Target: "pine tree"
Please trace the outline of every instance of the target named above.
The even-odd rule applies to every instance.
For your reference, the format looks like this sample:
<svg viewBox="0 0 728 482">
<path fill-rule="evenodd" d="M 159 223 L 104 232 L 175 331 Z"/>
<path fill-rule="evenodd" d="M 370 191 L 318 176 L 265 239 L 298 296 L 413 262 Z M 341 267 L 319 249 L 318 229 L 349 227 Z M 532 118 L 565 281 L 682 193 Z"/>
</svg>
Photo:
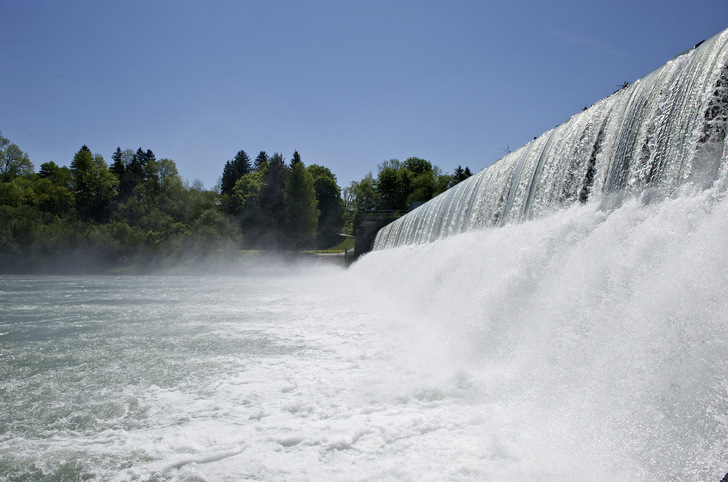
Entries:
<svg viewBox="0 0 728 482">
<path fill-rule="evenodd" d="M 464 170 L 461 165 L 458 165 L 453 174 L 452 179 L 452 186 L 453 186 L 472 176 L 470 169 L 466 166 Z"/>
<path fill-rule="evenodd" d="M 123 158 L 123 154 L 119 146 L 116 150 L 112 155 L 112 164 L 109 169 L 117 178 L 120 182 L 123 178 L 125 169 Z"/>
<path fill-rule="evenodd" d="M 299 154 L 297 150 L 295 150 L 293 156 L 291 160 L 290 165 L 291 168 L 295 165 L 302 162 L 302 161 Z"/>
<path fill-rule="evenodd" d="M 256 171 L 261 169 L 261 166 L 265 165 L 268 163 L 269 159 L 267 154 L 266 151 L 260 151 L 260 152 L 254 161 L 254 168 Z"/>
<path fill-rule="evenodd" d="M 232 161 L 227 161 L 224 167 L 220 186 L 221 194 L 232 195 L 233 190 L 236 183 L 243 176 L 250 173 L 252 169 L 250 159 L 246 152 L 241 149 L 235 156 Z"/>
</svg>

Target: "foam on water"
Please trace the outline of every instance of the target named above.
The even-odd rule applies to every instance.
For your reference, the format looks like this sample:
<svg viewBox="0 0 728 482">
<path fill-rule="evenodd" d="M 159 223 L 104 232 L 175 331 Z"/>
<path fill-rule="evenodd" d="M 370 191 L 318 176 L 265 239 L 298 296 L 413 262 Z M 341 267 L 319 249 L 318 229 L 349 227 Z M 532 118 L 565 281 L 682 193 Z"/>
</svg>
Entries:
<svg viewBox="0 0 728 482">
<path fill-rule="evenodd" d="M 517 474 L 570 480 L 568 469 L 594 471 L 587 479 L 626 480 L 719 480 L 728 470 L 728 317 L 728 254 L 724 248 L 728 229 L 728 204 L 717 190 L 645 206 L 636 199 L 609 214 L 590 205 L 573 208 L 540 220 L 462 235 L 431 244 L 407 246 L 370 254 L 357 269 L 376 279 L 384 292 L 396 293 L 393 299 L 412 322 L 414 337 L 428 332 L 428 339 L 418 341 L 422 358 L 438 354 L 444 367 L 462 365 L 478 388 L 480 408 L 503 417 L 491 426 L 481 426 L 485 438 L 510 426 L 507 469 L 495 478 L 517 479 Z M 533 465 L 539 458 L 552 461 L 544 466 Z"/>
<path fill-rule="evenodd" d="M 728 200 L 716 189 L 646 205 L 635 200 L 609 213 L 587 204 L 525 223 L 463 234 L 438 242 L 369 253 L 348 270 L 291 271 L 272 275 L 212 277 L 1 277 L 0 405 L 0 479 L 197 480 L 685 480 L 719 480 L 728 470 L 728 251 Z"/>
</svg>

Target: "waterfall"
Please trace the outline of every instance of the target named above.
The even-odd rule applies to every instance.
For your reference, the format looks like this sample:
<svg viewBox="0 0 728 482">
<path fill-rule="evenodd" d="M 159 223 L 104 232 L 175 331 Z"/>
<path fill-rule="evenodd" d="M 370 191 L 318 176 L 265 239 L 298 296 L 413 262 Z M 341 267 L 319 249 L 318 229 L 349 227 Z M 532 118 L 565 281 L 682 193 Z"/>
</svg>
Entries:
<svg viewBox="0 0 728 482">
<path fill-rule="evenodd" d="M 728 29 L 721 33 L 679 55 L 660 68 L 609 96 L 501 159 L 492 165 L 382 229 L 377 236 L 373 249 L 378 250 L 404 245 L 426 243 L 475 229 L 533 219 L 576 203 L 596 203 L 605 210 L 620 206 L 627 198 L 641 197 L 645 202 L 673 196 L 685 189 L 702 189 L 710 186 L 723 177 L 727 159 L 726 126 L 728 115 Z"/>
</svg>

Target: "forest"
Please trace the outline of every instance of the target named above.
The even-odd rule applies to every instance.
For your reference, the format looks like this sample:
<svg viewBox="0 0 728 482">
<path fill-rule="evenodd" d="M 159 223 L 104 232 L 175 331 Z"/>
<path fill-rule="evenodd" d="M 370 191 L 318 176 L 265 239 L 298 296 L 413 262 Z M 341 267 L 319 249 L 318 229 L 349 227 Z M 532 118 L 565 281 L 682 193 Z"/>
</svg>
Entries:
<svg viewBox="0 0 728 482">
<path fill-rule="evenodd" d="M 108 164 L 101 154 L 95 153 L 83 144 L 65 166 L 48 160 L 37 168 L 18 145 L 3 137 L 0 131 L 0 273 L 50 272 L 63 273 L 150 272 L 211 257 L 255 256 L 260 253 L 300 253 L 306 250 L 323 250 L 340 244 L 344 234 L 353 235 L 361 220 L 374 213 L 385 211 L 395 216 L 402 214 L 471 176 L 470 169 L 459 167 L 447 175 L 427 160 L 412 156 L 404 161 L 393 159 L 377 164 L 377 170 L 343 188 L 338 185 L 336 175 L 327 167 L 313 163 L 306 166 L 296 150 L 288 162 L 282 154 L 261 152 L 253 159 L 242 149 L 221 165 L 221 174 L 215 187 L 207 190 L 200 181 L 186 182 L 180 175 L 174 161 L 166 158 L 158 159 L 151 149 L 115 149 Z"/>
</svg>

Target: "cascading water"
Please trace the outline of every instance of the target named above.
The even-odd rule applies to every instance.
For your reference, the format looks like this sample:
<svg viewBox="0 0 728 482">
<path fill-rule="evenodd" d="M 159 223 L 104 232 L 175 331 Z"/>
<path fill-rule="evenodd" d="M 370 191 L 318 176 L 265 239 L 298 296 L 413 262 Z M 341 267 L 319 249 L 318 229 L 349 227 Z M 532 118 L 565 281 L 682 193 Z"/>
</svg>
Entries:
<svg viewBox="0 0 728 482">
<path fill-rule="evenodd" d="M 373 251 L 356 263 L 351 271 L 391 297 L 390 302 L 377 301 L 393 309 L 417 359 L 431 372 L 460 372 L 478 401 L 473 403 L 474 422 L 482 431 L 483 460 L 476 474 L 490 480 L 579 480 L 720 481 L 728 470 L 728 251 L 727 143 L 728 96 L 728 30 L 678 56 L 659 69 L 601 101 L 380 231 Z"/>
<path fill-rule="evenodd" d="M 627 197 L 637 194 L 655 196 L 673 195 L 684 185 L 707 187 L 715 181 L 726 164 L 726 121 L 728 117 L 728 31 L 724 31 L 675 58 L 662 67 L 580 113 L 484 170 L 384 228 L 378 233 L 374 249 L 384 249 L 400 245 L 428 242 L 473 229 L 529 219 L 576 202 L 597 202 L 608 208 L 616 207 Z"/>
</svg>

